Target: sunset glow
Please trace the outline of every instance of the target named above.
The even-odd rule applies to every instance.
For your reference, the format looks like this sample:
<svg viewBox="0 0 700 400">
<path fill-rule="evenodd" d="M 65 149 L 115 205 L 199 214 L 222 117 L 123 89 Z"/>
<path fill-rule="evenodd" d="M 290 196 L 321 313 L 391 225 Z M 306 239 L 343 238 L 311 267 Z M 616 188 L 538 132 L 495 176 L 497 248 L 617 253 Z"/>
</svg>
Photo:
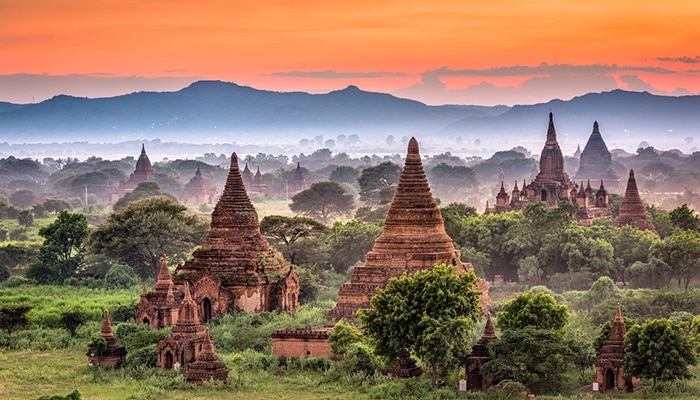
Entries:
<svg viewBox="0 0 700 400">
<path fill-rule="evenodd" d="M 262 2 L 210 0 L 190 1 L 107 1 L 5 0 L 0 15 L 0 101 L 31 102 L 34 91 L 39 101 L 51 95 L 12 82 L 18 74 L 45 74 L 51 76 L 83 75 L 106 79 L 122 79 L 123 85 L 108 85 L 116 94 L 139 90 L 166 90 L 160 86 L 147 86 L 151 79 L 173 78 L 169 82 L 173 90 L 199 79 L 218 79 L 270 90 L 324 92 L 354 84 L 365 90 L 390 92 L 430 103 L 510 104 L 619 88 L 670 94 L 700 94 L 700 3 L 694 0 L 657 2 L 607 1 L 568 2 L 499 0 L 490 2 L 425 0 L 332 2 L 311 0 Z M 74 87 L 75 95 L 95 96 L 86 85 Z M 141 87 L 126 78 L 138 77 Z"/>
</svg>

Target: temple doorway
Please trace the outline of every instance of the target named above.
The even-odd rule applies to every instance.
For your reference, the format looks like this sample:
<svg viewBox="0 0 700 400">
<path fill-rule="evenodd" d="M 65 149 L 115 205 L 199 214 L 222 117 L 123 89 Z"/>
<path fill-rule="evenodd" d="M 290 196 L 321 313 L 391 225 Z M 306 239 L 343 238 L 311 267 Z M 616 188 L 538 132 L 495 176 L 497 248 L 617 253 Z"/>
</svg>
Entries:
<svg viewBox="0 0 700 400">
<path fill-rule="evenodd" d="M 615 387 L 615 379 L 613 371 L 611 369 L 607 369 L 605 374 L 605 378 L 604 387 L 605 391 L 610 391 L 614 389 Z"/>
<path fill-rule="evenodd" d="M 546 202 L 547 200 L 547 192 L 546 190 L 542 190 L 541 193 L 541 201 L 542 201 Z"/>
<path fill-rule="evenodd" d="M 165 363 L 164 365 L 165 369 L 172 369 L 173 367 L 173 356 L 171 352 L 169 351 L 165 353 Z"/>
<path fill-rule="evenodd" d="M 212 319 L 212 306 L 211 302 L 208 297 L 207 299 L 206 296 L 203 300 L 202 304 L 203 310 L 203 322 L 205 323 Z"/>
</svg>

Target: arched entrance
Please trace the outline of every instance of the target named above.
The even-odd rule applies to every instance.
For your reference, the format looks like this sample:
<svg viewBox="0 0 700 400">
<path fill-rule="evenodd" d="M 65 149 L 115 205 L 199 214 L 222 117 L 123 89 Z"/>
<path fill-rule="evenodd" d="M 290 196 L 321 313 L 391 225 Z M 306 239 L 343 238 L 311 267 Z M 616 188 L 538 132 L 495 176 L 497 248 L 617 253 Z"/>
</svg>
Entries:
<svg viewBox="0 0 700 400">
<path fill-rule="evenodd" d="M 604 387 L 606 391 L 610 391 L 615 389 L 615 377 L 613 372 L 611 369 L 607 369 L 605 375 L 605 380 Z"/>
<path fill-rule="evenodd" d="M 203 300 L 202 304 L 203 312 L 202 314 L 203 322 L 208 322 L 212 317 L 212 305 L 210 299 L 205 297 Z"/>
<path fill-rule="evenodd" d="M 169 351 L 168 350 L 165 354 L 165 363 L 164 365 L 165 369 L 172 369 L 173 367 L 173 356 L 171 352 Z"/>
<path fill-rule="evenodd" d="M 547 192 L 546 190 L 542 190 L 541 193 L 541 201 L 542 201 L 546 202 L 547 200 Z"/>
<path fill-rule="evenodd" d="M 150 322 L 148 318 L 144 318 L 142 321 L 142 324 L 149 325 L 150 325 Z"/>
</svg>

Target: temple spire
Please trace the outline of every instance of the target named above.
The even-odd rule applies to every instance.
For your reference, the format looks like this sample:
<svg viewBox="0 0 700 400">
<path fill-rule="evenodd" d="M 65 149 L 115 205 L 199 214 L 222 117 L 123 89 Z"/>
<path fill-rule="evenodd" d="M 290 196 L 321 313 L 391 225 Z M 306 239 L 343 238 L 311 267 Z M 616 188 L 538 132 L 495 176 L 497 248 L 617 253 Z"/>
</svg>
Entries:
<svg viewBox="0 0 700 400">
<path fill-rule="evenodd" d="M 161 265 L 157 279 L 157 281 L 154 287 L 155 290 L 160 290 L 167 291 L 173 284 L 171 275 L 168 267 L 166 254 L 163 254 L 161 261 Z"/>
<path fill-rule="evenodd" d="M 645 229 L 657 233 L 653 225 L 648 219 L 646 215 L 646 208 L 639 194 L 633 170 L 630 170 L 629 177 L 624 197 L 619 209 L 619 214 L 614 223 L 614 226 L 630 225 L 639 229 Z"/>
<path fill-rule="evenodd" d="M 556 130 L 553 121 L 553 114 L 551 111 L 549 114 L 549 122 L 547 134 L 547 144 L 556 144 L 557 142 Z"/>
</svg>

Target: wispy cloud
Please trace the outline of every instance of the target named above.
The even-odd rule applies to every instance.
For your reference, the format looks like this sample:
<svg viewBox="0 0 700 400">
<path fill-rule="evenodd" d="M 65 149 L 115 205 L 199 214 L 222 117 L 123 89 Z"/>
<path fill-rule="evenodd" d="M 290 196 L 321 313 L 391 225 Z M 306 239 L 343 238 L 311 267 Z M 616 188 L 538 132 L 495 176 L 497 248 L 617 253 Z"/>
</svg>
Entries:
<svg viewBox="0 0 700 400">
<path fill-rule="evenodd" d="M 693 64 L 700 63 L 700 56 L 691 57 L 683 56 L 681 57 L 661 57 L 657 58 L 658 61 L 667 62 L 679 62 L 689 64 Z"/>
<path fill-rule="evenodd" d="M 284 77 L 297 77 L 319 79 L 333 79 L 364 78 L 374 78 L 397 77 L 407 76 L 410 75 L 402 72 L 379 71 L 377 72 L 338 72 L 334 70 L 327 70 L 323 71 L 297 71 L 275 72 L 267 74 L 263 74 L 263 76 Z"/>
<path fill-rule="evenodd" d="M 608 65 L 604 64 L 575 65 L 569 64 L 554 64 L 542 63 L 536 66 L 523 66 L 519 65 L 509 66 L 503 66 L 485 69 L 453 69 L 446 67 L 424 72 L 444 76 L 477 76 L 506 77 L 536 75 L 543 74 L 569 74 L 596 73 L 601 74 L 626 71 L 646 72 L 660 74 L 673 74 L 675 71 L 663 68 L 654 67 L 632 66 L 619 66 L 615 64 Z"/>
</svg>

